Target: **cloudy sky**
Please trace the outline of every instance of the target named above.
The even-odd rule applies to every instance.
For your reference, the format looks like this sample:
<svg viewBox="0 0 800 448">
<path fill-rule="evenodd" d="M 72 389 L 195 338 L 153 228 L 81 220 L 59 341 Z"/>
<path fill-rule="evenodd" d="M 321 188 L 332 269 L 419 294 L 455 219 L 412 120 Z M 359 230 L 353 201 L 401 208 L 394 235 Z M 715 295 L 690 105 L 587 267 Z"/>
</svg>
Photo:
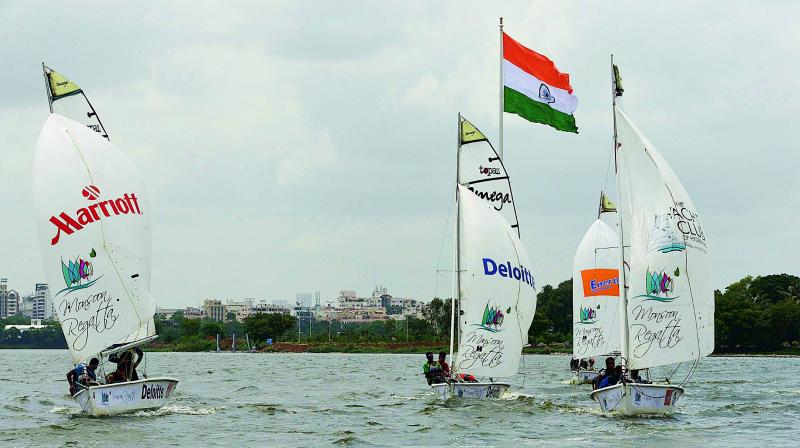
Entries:
<svg viewBox="0 0 800 448">
<path fill-rule="evenodd" d="M 450 294 L 450 277 L 435 270 L 450 268 L 452 249 L 445 227 L 452 202 L 457 112 L 463 113 L 495 141 L 498 134 L 499 15 L 505 16 L 506 31 L 520 42 L 552 58 L 570 76 L 580 104 L 576 114 L 580 135 L 561 133 L 510 115 L 505 118 L 505 162 L 512 177 L 522 233 L 540 286 L 569 279 L 575 247 L 594 218 L 599 188 L 614 189 L 613 178 L 606 179 L 611 143 L 608 59 L 612 51 L 622 71 L 626 91 L 623 107 L 669 162 L 695 200 L 711 245 L 716 289 L 746 275 L 800 271 L 800 188 L 797 116 L 800 105 L 800 29 L 796 25 L 800 6 L 792 2 L 651 2 L 412 2 L 319 1 L 315 2 L 158 2 L 71 2 L 56 6 L 30 2 L 0 2 L 0 155 L 0 274 L 22 293 L 44 279 L 33 216 L 31 178 L 34 144 L 48 111 L 39 63 L 43 61 L 75 80 L 92 99 L 114 141 L 144 173 L 153 212 L 153 290 L 161 306 L 188 306 L 209 298 L 293 299 L 296 292 L 320 290 L 324 301 L 346 288 L 368 295 L 375 284 L 385 284 L 393 295 L 427 299 Z"/>
</svg>

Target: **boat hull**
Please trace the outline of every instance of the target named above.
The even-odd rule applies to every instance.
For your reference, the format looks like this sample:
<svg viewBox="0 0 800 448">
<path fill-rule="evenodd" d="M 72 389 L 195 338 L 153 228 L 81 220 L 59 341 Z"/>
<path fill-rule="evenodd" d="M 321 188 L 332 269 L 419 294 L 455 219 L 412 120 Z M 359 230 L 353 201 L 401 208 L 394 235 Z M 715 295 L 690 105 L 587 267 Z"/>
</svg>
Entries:
<svg viewBox="0 0 800 448">
<path fill-rule="evenodd" d="M 598 374 L 599 372 L 595 371 L 581 370 L 573 371 L 573 375 L 577 384 L 590 384 Z"/>
<path fill-rule="evenodd" d="M 497 399 L 502 397 L 511 386 L 507 383 L 492 382 L 488 383 L 446 383 L 432 384 L 431 387 L 439 398 L 445 400 L 452 397 L 480 399 Z"/>
<path fill-rule="evenodd" d="M 683 395 L 684 391 L 682 387 L 671 385 L 626 383 L 611 386 L 601 389 L 594 390 L 590 395 L 593 400 L 597 401 L 601 409 L 605 413 L 624 416 L 649 415 L 668 415 L 672 414 L 677 401 Z"/>
<path fill-rule="evenodd" d="M 84 412 L 93 416 L 109 416 L 161 408 L 167 403 L 178 382 L 175 378 L 158 377 L 122 383 L 92 386 L 75 394 L 73 398 L 79 405 Z"/>
</svg>

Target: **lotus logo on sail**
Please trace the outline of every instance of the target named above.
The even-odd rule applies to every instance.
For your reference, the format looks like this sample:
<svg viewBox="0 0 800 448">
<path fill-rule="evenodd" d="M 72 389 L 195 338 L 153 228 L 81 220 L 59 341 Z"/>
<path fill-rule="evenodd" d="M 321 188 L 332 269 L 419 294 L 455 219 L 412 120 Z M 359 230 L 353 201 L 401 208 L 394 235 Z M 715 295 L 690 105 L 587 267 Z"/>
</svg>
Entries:
<svg viewBox="0 0 800 448">
<path fill-rule="evenodd" d="M 490 306 L 488 301 L 487 303 L 481 321 L 481 323 L 476 325 L 480 328 L 492 332 L 498 332 L 502 331 L 501 327 L 506 314 L 510 314 L 511 308 L 509 307 L 504 315 L 502 310 L 495 306 Z"/>
<path fill-rule="evenodd" d="M 108 218 L 115 216 L 133 214 L 143 215 L 135 193 L 125 193 L 122 197 L 96 202 L 87 207 L 78 209 L 72 216 L 66 212 L 62 212 L 57 216 L 51 216 L 50 221 L 56 228 L 56 233 L 51 240 L 51 245 L 55 245 L 59 242 L 62 232 L 67 235 L 81 230 L 87 225 L 100 221 L 103 217 Z M 92 184 L 82 189 L 82 194 L 88 201 L 96 201 L 100 195 L 100 189 Z"/>
<path fill-rule="evenodd" d="M 664 302 L 669 302 L 679 297 L 677 296 L 671 296 L 675 285 L 675 279 L 663 270 L 659 271 L 651 271 L 648 269 L 646 273 L 645 284 L 645 294 L 637 296 L 648 300 L 654 300 Z M 680 277 L 680 271 L 677 267 L 673 273 L 675 277 Z"/>
<path fill-rule="evenodd" d="M 581 306 L 579 318 L 581 323 L 592 323 L 596 321 L 597 317 L 596 310 L 591 307 L 585 307 Z M 599 310 L 599 305 L 598 308 Z"/>
<path fill-rule="evenodd" d="M 61 263 L 62 272 L 66 287 L 55 294 L 57 295 L 65 292 L 68 294 L 73 291 L 90 287 L 98 281 L 101 276 L 93 280 L 90 280 L 94 274 L 93 264 L 89 261 L 85 260 L 80 257 L 76 257 L 75 260 L 69 260 L 66 264 L 62 258 Z M 96 257 L 96 252 L 93 248 L 90 253 L 90 258 Z"/>
<path fill-rule="evenodd" d="M 686 246 L 682 242 L 677 236 L 672 227 L 671 218 L 666 214 L 655 214 L 653 225 L 650 230 L 648 245 L 648 252 L 658 251 L 662 253 L 666 253 L 685 250 Z"/>
</svg>

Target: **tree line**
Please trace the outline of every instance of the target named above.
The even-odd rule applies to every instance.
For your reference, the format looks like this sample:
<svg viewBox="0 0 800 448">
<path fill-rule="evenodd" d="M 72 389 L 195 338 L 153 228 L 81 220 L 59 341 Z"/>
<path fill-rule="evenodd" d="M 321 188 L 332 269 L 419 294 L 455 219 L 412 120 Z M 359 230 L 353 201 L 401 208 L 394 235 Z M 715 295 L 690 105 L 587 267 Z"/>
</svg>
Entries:
<svg viewBox="0 0 800 448">
<path fill-rule="evenodd" d="M 269 340 L 273 342 L 352 343 L 424 343 L 432 345 L 444 345 L 449 341 L 451 308 L 450 299 L 435 298 L 425 307 L 422 318 L 410 317 L 399 320 L 389 320 L 364 323 L 350 323 L 300 318 L 282 314 L 257 314 L 237 323 L 231 312 L 223 322 L 206 319 L 187 319 L 180 310 L 169 319 L 156 318 L 155 323 L 159 338 L 158 343 L 169 349 L 185 351 L 211 350 L 215 348 L 217 334 L 224 340 L 223 349 L 230 348 L 230 339 L 235 333 L 240 350 L 244 348 L 246 334 L 253 345 L 263 346 Z M 776 352 L 790 348 L 796 350 L 800 339 L 800 277 L 788 274 L 777 274 L 755 277 L 749 276 L 731 284 L 723 290 L 715 290 L 715 340 L 717 353 Z M 542 287 L 537 296 L 537 310 L 528 334 L 531 345 L 554 345 L 572 344 L 572 280 L 566 280 L 554 287 L 549 285 Z M 21 332 L 15 329 L 4 330 L 6 324 L 27 324 L 29 320 L 19 315 L 6 319 L 0 319 L 0 348 L 66 348 L 66 343 L 56 321 L 49 328 Z"/>
</svg>

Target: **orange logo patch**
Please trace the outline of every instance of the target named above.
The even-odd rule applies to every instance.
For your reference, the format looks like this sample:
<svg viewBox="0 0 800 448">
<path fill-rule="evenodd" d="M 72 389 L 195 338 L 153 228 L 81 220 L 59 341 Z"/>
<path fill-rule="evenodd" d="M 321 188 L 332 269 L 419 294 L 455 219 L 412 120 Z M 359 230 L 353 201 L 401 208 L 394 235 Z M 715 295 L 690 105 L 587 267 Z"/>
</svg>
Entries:
<svg viewBox="0 0 800 448">
<path fill-rule="evenodd" d="M 617 269 L 589 269 L 581 271 L 581 273 L 584 295 L 585 297 L 600 296 L 619 296 L 619 273 Z"/>
</svg>

